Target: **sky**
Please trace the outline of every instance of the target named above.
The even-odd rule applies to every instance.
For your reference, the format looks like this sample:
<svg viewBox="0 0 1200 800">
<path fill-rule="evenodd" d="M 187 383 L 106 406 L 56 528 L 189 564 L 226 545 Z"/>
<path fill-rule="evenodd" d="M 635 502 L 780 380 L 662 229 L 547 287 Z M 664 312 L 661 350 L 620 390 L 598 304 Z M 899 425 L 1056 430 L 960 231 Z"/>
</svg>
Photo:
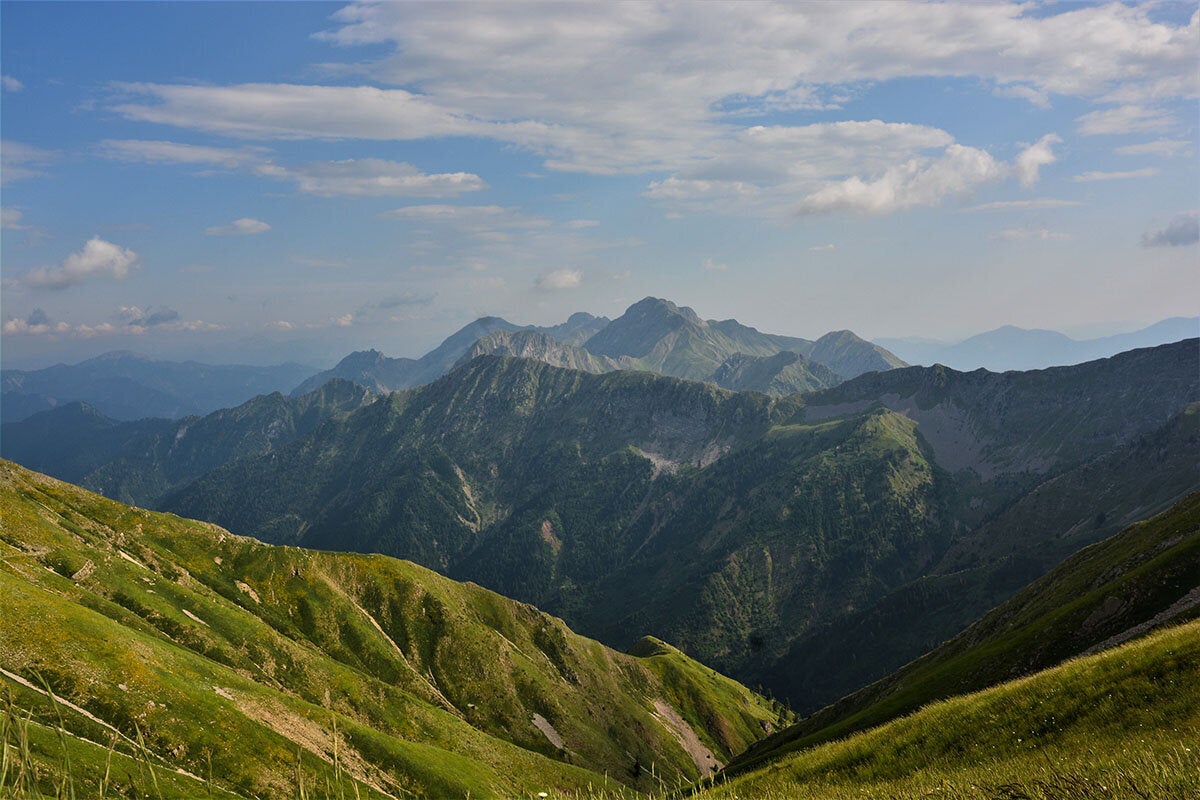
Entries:
<svg viewBox="0 0 1200 800">
<path fill-rule="evenodd" d="M 647 294 L 668 298 L 711 319 L 733 318 L 766 331 L 809 338 L 847 327 L 866 338 L 914 336 L 954 340 L 1007 324 L 1087 336 L 1135 329 L 1168 317 L 1200 314 L 1200 178 L 1197 158 L 1200 81 L 1200 16 L 1196 3 L 1102 4 L 862 3 L 838 3 L 0 3 L 0 272 L 3 365 L 28 368 L 118 350 L 219 363 L 332 362 L 352 350 L 374 347 L 392 356 L 418 356 L 476 316 L 497 315 L 521 324 L 554 324 L 577 310 L 613 317 Z"/>
</svg>

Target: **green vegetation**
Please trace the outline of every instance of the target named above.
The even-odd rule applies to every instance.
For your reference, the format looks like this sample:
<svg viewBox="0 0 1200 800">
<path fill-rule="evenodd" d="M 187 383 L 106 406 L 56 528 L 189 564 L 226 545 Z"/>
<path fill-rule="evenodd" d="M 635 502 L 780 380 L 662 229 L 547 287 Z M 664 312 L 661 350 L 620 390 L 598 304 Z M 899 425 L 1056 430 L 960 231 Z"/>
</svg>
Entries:
<svg viewBox="0 0 1200 800">
<path fill-rule="evenodd" d="M 476 586 L 455 583 L 415 565 L 380 556 L 325 553 L 264 545 L 210 525 L 122 505 L 0 461 L 0 608 L 0 680 L 11 699 L 5 719 L 6 757 L 23 776 L 35 765 L 39 790 L 53 796 L 68 777 L 79 796 L 93 796 L 111 762 L 126 790 L 157 775 L 160 796 L 199 796 L 197 780 L 214 785 L 214 796 L 296 796 L 299 787 L 335 786 L 332 796 L 530 796 L 539 791 L 585 791 L 589 785 L 648 789 L 694 781 L 706 775 L 670 717 L 677 714 L 721 762 L 780 722 L 779 710 L 741 686 L 680 655 L 668 665 L 615 652 L 572 633 L 561 621 Z"/>
<path fill-rule="evenodd" d="M 1200 705 L 1196 688 L 1200 683 L 1200 621 L 1163 631 L 1105 653 L 1075 660 L 1055 668 L 975 694 L 935 703 L 912 715 L 849 738 L 787 756 L 746 775 L 722 782 L 699 797 L 725 798 L 842 800 L 852 798 L 942 798 L 984 800 L 1080 798 L 1182 800 L 1195 797 L 1200 766 Z"/>
<path fill-rule="evenodd" d="M 934 701 L 995 685 L 1053 665 L 1096 648 L 1112 646 L 1153 628 L 1191 619 L 1200 614 L 1200 496 L 1197 492 L 1161 514 L 1077 553 L 946 643 L 889 676 L 845 698 L 752 747 L 730 766 L 732 772 L 742 772 L 791 752 L 887 722 Z"/>
<path fill-rule="evenodd" d="M 563 617 L 572 628 L 622 650 L 651 633 L 745 684 L 762 687 L 807 714 L 892 672 L 947 640 L 1075 551 L 1165 508 L 1200 485 L 1194 454 L 1200 443 L 1200 414 L 1188 408 L 1200 394 L 1200 351 L 1193 340 L 1068 368 L 999 375 L 930 368 L 871 373 L 819 394 L 773 397 L 632 371 L 587 374 L 525 359 L 481 355 L 431 384 L 348 410 L 332 402 L 328 418 L 310 430 L 264 439 L 271 413 L 250 425 L 230 415 L 197 422 L 176 445 L 163 435 L 160 466 L 142 468 L 138 450 L 89 471 L 91 476 L 126 476 L 108 487 L 177 486 L 154 505 L 275 543 L 406 557 L 456 579 L 472 581 Z M 657 317 L 649 307 L 646 320 L 698 326 L 681 308 Z M 734 324 L 708 322 L 705 331 L 752 338 Z"/>
</svg>

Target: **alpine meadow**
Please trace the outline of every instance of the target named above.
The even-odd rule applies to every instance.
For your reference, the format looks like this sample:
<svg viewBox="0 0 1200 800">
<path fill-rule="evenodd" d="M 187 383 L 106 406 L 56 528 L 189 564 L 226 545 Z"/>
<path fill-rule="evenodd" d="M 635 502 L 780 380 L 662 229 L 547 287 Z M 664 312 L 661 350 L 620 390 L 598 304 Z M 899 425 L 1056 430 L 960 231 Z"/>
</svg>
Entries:
<svg viewBox="0 0 1200 800">
<path fill-rule="evenodd" d="M 1200 7 L 1195 0 L 970 3 L 965 0 L 616 0 L 365 0 L 196 3 L 0 1 L 0 800 L 384 800 L 1200 800 Z"/>
</svg>

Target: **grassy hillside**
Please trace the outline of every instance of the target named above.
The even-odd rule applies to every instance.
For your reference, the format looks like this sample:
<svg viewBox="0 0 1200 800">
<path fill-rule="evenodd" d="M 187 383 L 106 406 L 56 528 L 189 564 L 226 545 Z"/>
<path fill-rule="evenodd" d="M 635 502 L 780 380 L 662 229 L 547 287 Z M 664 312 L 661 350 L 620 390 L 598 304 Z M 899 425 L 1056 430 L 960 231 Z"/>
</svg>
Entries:
<svg viewBox="0 0 1200 800">
<path fill-rule="evenodd" d="M 943 645 L 887 677 L 827 707 L 757 745 L 730 764 L 733 771 L 743 771 L 787 753 L 890 721 L 933 701 L 984 688 L 1043 669 L 1091 650 L 1109 647 L 1154 628 L 1200 617 L 1200 493 L 1195 493 L 1160 515 L 1077 553 Z"/>
<path fill-rule="evenodd" d="M 1054 800 L 1058 798 L 1188 800 L 1195 797 L 1200 766 L 1200 709 L 1195 688 L 1200 680 L 1200 622 L 1191 622 L 1097 655 L 1086 657 L 982 692 L 935 703 L 910 716 L 851 737 L 790 755 L 744 776 L 723 781 L 698 797 L 767 800 L 832 800 L 934 797 L 955 800 Z"/>
<path fill-rule="evenodd" d="M 93 796 L 102 780 L 109 746 L 124 785 L 148 781 L 153 767 L 160 782 L 178 785 L 163 796 L 194 797 L 211 774 L 215 796 L 296 796 L 299 786 L 341 781 L 342 793 L 366 796 L 521 796 L 605 784 L 643 789 L 698 779 L 780 723 L 778 709 L 741 686 L 678 654 L 623 655 L 572 633 L 561 621 L 473 585 L 456 583 L 409 563 L 378 556 L 325 553 L 264 545 L 206 524 L 125 506 L 0 461 L 0 608 L 0 674 L 14 710 L 6 715 L 6 740 L 16 744 L 24 724 L 28 754 L 49 787 L 68 753 L 78 796 Z M 67 742 L 52 731 L 62 725 Z"/>
</svg>

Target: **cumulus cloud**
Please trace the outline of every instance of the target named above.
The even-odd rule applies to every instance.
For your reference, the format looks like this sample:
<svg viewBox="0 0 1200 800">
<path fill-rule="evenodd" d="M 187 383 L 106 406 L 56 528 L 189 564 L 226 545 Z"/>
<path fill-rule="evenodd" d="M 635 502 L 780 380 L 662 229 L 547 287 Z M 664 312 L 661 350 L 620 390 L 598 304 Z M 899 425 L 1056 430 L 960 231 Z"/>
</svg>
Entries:
<svg viewBox="0 0 1200 800">
<path fill-rule="evenodd" d="M 1022 151 L 1017 157 L 1014 163 L 1015 172 L 1021 185 L 1028 188 L 1032 186 L 1038 182 L 1040 167 L 1055 163 L 1056 157 L 1052 151 L 1053 145 L 1061 143 L 1062 139 L 1054 134 L 1046 134 L 1038 142 Z"/>
<path fill-rule="evenodd" d="M 24 88 L 24 84 L 14 77 L 7 75 L 2 75 L 0 78 L 0 85 L 3 89 L 3 91 L 12 92 L 21 92 Z"/>
<path fill-rule="evenodd" d="M 154 327 L 176 322 L 182 318 L 179 312 L 168 307 L 150 308 L 143 309 L 137 306 L 123 306 L 118 311 L 117 316 L 127 325 L 133 327 Z"/>
<path fill-rule="evenodd" d="M 207 227 L 204 234 L 211 236 L 233 236 L 261 234 L 271 230 L 271 226 L 265 222 L 251 218 L 239 218 L 226 225 Z"/>
<path fill-rule="evenodd" d="M 57 266 L 45 266 L 36 268 L 22 275 L 18 280 L 25 285 L 35 288 L 62 289 L 93 279 L 104 279 L 123 280 L 140 267 L 138 255 L 133 251 L 104 240 L 99 237 L 92 237 L 80 250 L 69 255 Z"/>
<path fill-rule="evenodd" d="M 984 151 L 956 144 L 947 147 L 943 155 L 935 160 L 913 159 L 901 165 L 890 168 L 875 180 L 864 180 L 856 176 L 842 181 L 830 183 L 807 196 L 799 205 L 798 214 L 805 215 L 843 212 L 879 214 L 923 206 L 938 205 L 945 197 L 966 194 L 989 182 L 1002 179 L 1006 167 Z"/>
<path fill-rule="evenodd" d="M 270 164 L 261 165 L 254 170 L 257 174 L 275 178 L 293 180 L 300 191 L 325 197 L 342 196 L 379 196 L 452 197 L 465 192 L 477 191 L 487 188 L 487 184 L 477 175 L 465 172 L 429 174 L 408 163 L 369 158 L 326 162 L 315 162 L 287 167 Z"/>
<path fill-rule="evenodd" d="M 1173 247 L 1193 245 L 1200 242 L 1200 212 L 1194 211 L 1176 215 L 1164 228 L 1148 230 L 1142 237 L 1142 247 Z"/>
<path fill-rule="evenodd" d="M 62 321 L 54 322 L 41 308 L 35 308 L 26 319 L 13 318 L 3 322 L 2 331 L 7 335 L 44 336 L 53 339 L 89 339 L 101 336 L 141 336 L 152 330 L 156 332 L 191 333 L 223 330 L 223 326 L 199 320 L 182 320 L 176 312 L 165 307 L 155 310 L 144 310 L 136 306 L 122 306 L 114 313 L 115 322 L 110 321 L 91 324 L 84 323 L 72 324 Z"/>
<path fill-rule="evenodd" d="M 1131 104 L 1091 112 L 1078 117 L 1076 121 L 1080 133 L 1084 135 L 1118 135 L 1161 132 L 1174 126 L 1176 121 L 1173 115 L 1160 109 L 1150 108 Z"/>
<path fill-rule="evenodd" d="M 563 268 L 546 273 L 538 277 L 535 285 L 542 290 L 559 290 L 574 289 L 581 285 L 583 278 L 582 270 Z"/>
<path fill-rule="evenodd" d="M 1090 171 L 1074 176 L 1073 181 L 1078 182 L 1088 182 L 1142 178 L 1155 176 L 1159 174 L 1159 169 L 1153 167 L 1127 171 Z"/>
</svg>

